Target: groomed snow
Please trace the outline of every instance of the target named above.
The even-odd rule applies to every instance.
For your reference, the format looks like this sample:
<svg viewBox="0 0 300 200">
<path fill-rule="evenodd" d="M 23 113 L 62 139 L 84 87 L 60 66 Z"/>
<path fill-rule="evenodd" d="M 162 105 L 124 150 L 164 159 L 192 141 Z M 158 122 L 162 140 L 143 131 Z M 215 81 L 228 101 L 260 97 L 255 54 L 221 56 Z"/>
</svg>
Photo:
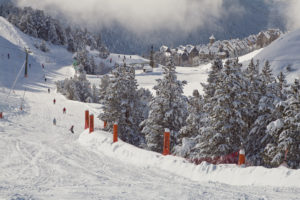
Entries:
<svg viewBox="0 0 300 200">
<path fill-rule="evenodd" d="M 33 48 L 33 43 L 38 40 L 26 36 L 12 26 L 4 19 L 0 18 L 0 32 L 0 95 L 0 108 L 4 113 L 4 119 L 0 119 L 0 199 L 20 200 L 94 199 L 218 199 L 299 199 L 300 186 L 297 182 L 300 171 L 283 168 L 269 169 L 258 167 L 239 168 L 233 165 L 210 165 L 206 163 L 196 166 L 179 157 L 166 156 L 140 149 L 120 141 L 112 145 L 112 134 L 101 131 L 102 123 L 96 118 L 95 123 L 96 132 L 89 134 L 84 129 L 84 111 L 88 109 L 95 117 L 101 112 L 100 105 L 96 104 L 86 104 L 68 100 L 60 94 L 56 93 L 54 82 L 72 76 L 74 72 L 71 66 L 73 56 L 62 47 L 49 45 L 50 53 L 43 53 Z M 178 68 L 179 79 L 189 80 L 185 93 L 190 95 L 193 87 L 197 88 L 206 77 L 210 65 L 193 68 Z M 23 46 L 31 47 L 32 53 L 29 59 L 31 64 L 27 80 L 22 76 L 18 81 L 15 89 L 8 98 L 7 95 L 24 60 Z M 138 80 L 141 86 L 152 88 L 154 79 L 161 77 L 161 72 L 157 71 L 150 74 L 137 73 Z M 71 125 L 75 126 L 75 134 L 71 134 L 69 130 Z M 55 116 L 58 125 L 53 126 L 52 121 Z M 65 106 L 68 114 L 63 114 L 62 110 Z M 24 110 L 19 110 L 22 101 Z M 7 59 L 8 51 L 12 57 Z M 26 90 L 25 97 L 23 101 L 24 88 Z M 52 93 L 46 92 L 49 87 Z M 44 74 L 48 78 L 45 83 Z M 56 105 L 52 104 L 55 97 Z M 45 64 L 45 70 L 40 66 Z"/>
</svg>

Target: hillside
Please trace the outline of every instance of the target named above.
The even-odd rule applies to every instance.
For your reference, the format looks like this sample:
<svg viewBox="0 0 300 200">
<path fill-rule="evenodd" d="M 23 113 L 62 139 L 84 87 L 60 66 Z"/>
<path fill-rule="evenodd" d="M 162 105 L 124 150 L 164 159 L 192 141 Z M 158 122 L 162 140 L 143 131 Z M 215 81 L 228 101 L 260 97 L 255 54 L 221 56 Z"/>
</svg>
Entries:
<svg viewBox="0 0 300 200">
<path fill-rule="evenodd" d="M 155 28 L 153 29 L 148 27 L 149 31 L 139 30 L 143 27 L 136 27 L 116 21 L 110 24 L 106 23 L 106 20 L 99 20 L 107 26 L 99 28 L 94 26 L 90 27 L 94 32 L 101 33 L 103 41 L 112 52 L 125 54 L 148 54 L 152 45 L 157 49 L 162 45 L 173 47 L 181 45 L 194 44 L 206 44 L 211 34 L 215 35 L 216 39 L 221 40 L 232 38 L 244 38 L 251 34 L 255 34 L 263 30 L 271 28 L 278 28 L 284 31 L 285 29 L 285 22 L 279 11 L 277 11 L 278 7 L 271 6 L 270 1 L 260 0 L 244 1 L 246 0 L 228 0 L 224 1 L 216 1 L 221 2 L 224 12 L 222 16 L 211 19 L 213 23 L 206 23 L 203 26 L 192 28 L 192 31 L 186 32 L 181 29 L 175 28 L 171 30 L 162 25 L 159 29 Z M 68 24 L 68 22 L 76 22 L 76 16 L 66 21 L 68 15 L 69 14 L 53 7 L 51 10 L 56 10 L 52 12 L 48 10 L 48 12 L 53 14 L 59 20 L 65 19 L 64 21 Z M 47 10 L 51 6 L 47 7 L 39 7 L 40 4 L 34 4 L 33 1 L 27 1 L 28 3 L 24 2 L 24 5 Z M 186 16 L 176 16 L 176 14 L 171 16 L 184 20 Z M 156 18 L 155 19 L 149 18 L 146 23 L 160 20 Z M 197 17 L 199 13 L 186 13 L 186 15 L 190 15 Z M 87 21 L 80 24 L 83 28 L 87 26 Z M 207 21 L 204 16 L 200 14 L 202 21 Z M 185 21 L 184 24 L 190 23 L 190 21 Z M 115 6 L 121 5 L 116 2 Z M 110 16 L 107 16 L 107 20 L 109 21 Z M 77 21 L 82 21 L 80 17 Z M 11 1 L 15 3 L 19 1 Z M 103 6 L 107 5 L 103 2 Z M 111 15 L 109 11 L 107 15 Z M 172 4 L 169 11 L 171 11 Z M 212 8 L 212 14 L 214 11 Z M 128 9 L 126 12 L 130 12 Z M 106 19 L 106 16 L 102 18 Z"/>
<path fill-rule="evenodd" d="M 0 199 L 20 200 L 61 199 L 226 199 L 299 199 L 300 187 L 298 182 L 300 177 L 300 171 L 283 168 L 268 169 L 261 167 L 253 167 L 241 168 L 235 165 L 213 165 L 205 163 L 197 166 L 177 157 L 167 156 L 137 148 L 121 141 L 112 145 L 112 135 L 101 130 L 103 122 L 96 118 L 95 123 L 96 132 L 89 134 L 84 128 L 84 111 L 88 109 L 90 113 L 96 116 L 101 112 L 101 105 L 84 103 L 68 100 L 56 91 L 54 82 L 74 75 L 72 55 L 63 47 L 48 44 L 50 51 L 46 53 L 42 52 L 34 47 L 34 43 L 39 41 L 22 33 L 4 19 L 0 17 L 0 108 L 4 115 L 0 122 Z M 192 87 L 197 87 L 200 81 L 205 81 L 210 65 L 193 68 L 177 68 L 181 79 L 189 80 L 191 85 L 184 91 L 189 93 Z M 161 77 L 161 72 L 147 74 L 137 70 L 138 80 L 141 87 L 153 87 L 154 79 Z M 28 78 L 24 78 L 22 66 L 24 59 L 23 47 L 31 48 L 32 53 L 29 58 L 30 65 Z M 75 126 L 75 135 L 68 131 L 71 125 Z M 249 60 L 254 54 L 245 56 L 242 60 Z M 57 121 L 56 127 L 51 123 L 54 117 Z M 16 84 L 13 91 L 9 91 L 16 79 Z M 98 76 L 90 76 L 96 83 Z M 61 113 L 65 106 L 67 114 Z M 132 57 L 139 61 L 143 60 L 139 57 Z M 119 59 L 114 53 L 112 58 Z M 43 81 L 45 75 L 48 81 Z M 20 71 L 20 78 L 16 78 Z M 46 92 L 49 87 L 51 92 Z M 19 110 L 22 103 L 23 109 Z M 52 103 L 56 98 L 56 104 Z"/>
<path fill-rule="evenodd" d="M 266 60 L 270 60 L 269 61 L 275 74 L 279 74 L 281 71 L 285 73 L 289 82 L 293 82 L 295 78 L 299 78 L 300 70 L 300 57 L 299 53 L 300 49 L 300 30 L 295 30 L 297 31 L 290 32 L 284 35 L 283 35 L 274 42 L 267 47 L 262 50 L 259 54 L 254 57 L 254 59 L 259 59 L 263 64 Z"/>
</svg>

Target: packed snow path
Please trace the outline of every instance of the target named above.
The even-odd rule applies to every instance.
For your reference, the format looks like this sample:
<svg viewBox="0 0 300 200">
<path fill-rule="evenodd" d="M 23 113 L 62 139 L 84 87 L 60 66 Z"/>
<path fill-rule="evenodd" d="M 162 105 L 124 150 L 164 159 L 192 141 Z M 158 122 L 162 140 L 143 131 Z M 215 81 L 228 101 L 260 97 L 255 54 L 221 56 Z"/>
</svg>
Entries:
<svg viewBox="0 0 300 200">
<path fill-rule="evenodd" d="M 170 171 L 157 167 L 150 166 L 142 167 L 119 157 L 116 152 L 96 147 L 101 144 L 94 143 L 90 146 L 83 145 L 82 137 L 93 136 L 83 132 L 84 110 L 88 109 L 96 116 L 100 110 L 99 105 L 95 104 L 86 104 L 67 100 L 61 95 L 55 92 L 54 81 L 72 76 L 73 72 L 70 66 L 66 66 L 66 58 L 70 58 L 71 64 L 71 55 L 57 47 L 52 47 L 48 55 L 34 51 L 31 59 L 32 67 L 29 71 L 29 79 L 22 79 L 18 82 L 15 92 L 9 98 L 8 102 L 4 101 L 20 65 L 24 62 L 23 57 L 13 57 L 21 52 L 21 50 L 15 50 L 17 42 L 9 42 L 0 38 L 0 44 L 9 45 L 13 52 L 10 60 L 5 59 L 5 56 L 1 58 L 0 69 L 0 108 L 5 110 L 4 117 L 0 122 L 0 199 L 22 200 L 61 199 L 173 199 L 299 199 L 300 190 L 298 186 L 289 188 L 281 187 L 257 186 L 235 186 L 218 183 L 214 181 L 199 181 L 174 173 L 176 165 L 170 165 Z M 27 46 L 31 40 L 17 31 L 15 37 L 9 39 L 6 33 L 6 40 L 26 41 Z M 22 98 L 24 88 L 28 89 L 25 96 L 23 112 L 19 110 L 21 96 Z M 180 73 L 183 78 L 194 72 L 184 70 Z M 53 60 L 47 63 L 45 70 L 41 69 L 41 64 L 47 60 Z M 107 138 L 111 138 L 111 134 L 98 131 L 92 134 L 107 134 Z M 69 131 L 71 124 L 75 126 L 75 135 Z M 0 48 L 1 54 L 6 55 L 7 49 Z M 48 79 L 46 83 L 42 78 L 46 71 Z M 100 128 L 102 124 L 96 119 L 96 128 Z M 58 125 L 53 126 L 52 121 L 55 116 Z M 140 162 L 153 162 L 139 157 Z M 65 115 L 62 110 L 65 106 L 67 110 Z M 203 71 L 199 70 L 199 75 L 204 76 Z M 133 148 L 136 153 L 142 150 Z M 48 86 L 51 90 L 49 95 L 47 91 Z M 243 183 L 243 177 L 240 177 L 240 182 Z M 13 28 L 6 24 L 7 29 Z M 55 97 L 56 105 L 52 104 Z"/>
</svg>

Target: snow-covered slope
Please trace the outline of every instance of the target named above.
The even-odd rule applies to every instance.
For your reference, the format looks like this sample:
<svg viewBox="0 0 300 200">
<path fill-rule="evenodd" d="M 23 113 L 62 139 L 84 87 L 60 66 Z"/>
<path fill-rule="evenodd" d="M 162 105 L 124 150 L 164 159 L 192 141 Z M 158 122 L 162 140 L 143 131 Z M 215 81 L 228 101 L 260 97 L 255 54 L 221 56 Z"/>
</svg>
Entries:
<svg viewBox="0 0 300 200">
<path fill-rule="evenodd" d="M 273 70 L 274 74 L 280 73 L 281 71 L 285 73 L 289 82 L 293 82 L 295 78 L 300 78 L 300 53 L 299 55 L 300 49 L 300 30 L 295 30 L 297 31 L 290 32 L 282 36 L 261 51 L 255 58 L 260 60 L 262 65 L 266 60 L 270 60 L 269 61 Z"/>
<path fill-rule="evenodd" d="M 73 75 L 72 62 L 72 56 L 63 47 L 49 46 L 50 53 L 43 53 L 32 47 L 35 40 L 21 33 L 0 17 L 0 27 L 8 27 L 0 30 L 0 63 L 0 111 L 4 111 L 4 119 L 0 119 L 0 199 L 22 200 L 59 199 L 299 199 L 300 187 L 297 181 L 300 177 L 300 171 L 281 168 L 271 170 L 259 167 L 243 168 L 230 165 L 222 165 L 218 166 L 205 164 L 196 166 L 180 158 L 169 156 L 165 156 L 136 148 L 121 141 L 115 144 L 111 142 L 111 134 L 100 130 L 103 123 L 96 118 L 95 123 L 96 132 L 89 134 L 84 129 L 84 112 L 87 108 L 96 117 L 101 111 L 99 104 L 87 104 L 67 100 L 61 95 L 55 92 L 54 81 Z M 23 71 L 17 82 L 15 90 L 8 96 L 11 87 L 24 61 L 23 45 L 27 45 L 33 52 L 29 59 L 31 64 L 28 78 L 23 78 Z M 199 68 L 178 69 L 182 79 L 188 79 L 191 83 L 196 85 L 205 79 L 207 71 Z M 158 77 L 162 74 L 144 74 L 139 77 L 140 86 L 145 86 L 149 77 Z M 71 125 L 75 125 L 75 134 L 71 134 L 69 130 Z M 53 117 L 58 121 L 56 127 L 52 123 Z M 62 109 L 67 108 L 67 114 L 63 114 Z M 44 74 L 49 79 L 45 82 L 43 78 Z M 15 33 L 15 37 L 9 37 L 11 33 Z M 19 110 L 22 102 L 24 110 Z M 55 97 L 57 104 L 52 104 Z M 46 89 L 51 88 L 50 95 Z M 10 59 L 6 58 L 9 51 Z M 45 64 L 45 70 L 40 66 Z M 23 95 L 26 88 L 24 101 Z"/>
</svg>

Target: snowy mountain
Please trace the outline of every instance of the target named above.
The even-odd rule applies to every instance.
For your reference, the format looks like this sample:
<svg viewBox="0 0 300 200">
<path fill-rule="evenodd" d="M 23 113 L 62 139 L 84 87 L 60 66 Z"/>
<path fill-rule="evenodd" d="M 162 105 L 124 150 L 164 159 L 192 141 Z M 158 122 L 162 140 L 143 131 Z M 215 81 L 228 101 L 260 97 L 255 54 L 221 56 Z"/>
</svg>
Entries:
<svg viewBox="0 0 300 200">
<path fill-rule="evenodd" d="M 228 0 L 224 1 L 217 1 L 222 2 L 222 6 L 224 13 L 221 18 L 212 19 L 213 23 L 208 23 L 204 26 L 192 29 L 192 31 L 186 32 L 179 30 L 172 30 L 162 27 L 163 28 L 148 31 L 140 33 L 127 27 L 117 21 L 110 24 L 104 23 L 107 25 L 100 28 L 98 27 L 92 26 L 91 30 L 97 33 L 101 33 L 103 42 L 105 43 L 112 52 L 131 54 L 148 54 L 152 44 L 157 50 L 161 45 L 166 45 L 172 48 L 180 45 L 195 44 L 206 44 L 211 34 L 214 34 L 217 40 L 224 40 L 232 38 L 243 38 L 248 36 L 270 28 L 278 28 L 284 31 L 285 29 L 285 22 L 279 11 L 280 7 L 270 4 L 270 1 L 260 0 L 244 1 L 246 0 Z M 51 8 L 56 12 L 48 12 L 55 15 L 55 18 L 65 22 L 61 24 L 69 24 L 70 21 L 74 22 L 76 19 L 66 20 L 68 14 L 60 11 L 60 9 Z M 150 22 L 160 19 L 153 19 L 150 18 L 146 20 Z M 85 29 L 86 23 L 81 24 Z M 133 28 L 139 30 L 140 26 Z M 107 13 L 110 15 L 116 15 L 118 14 Z M 193 13 L 186 13 L 189 15 L 193 15 Z M 208 21 L 205 19 L 200 19 L 203 21 Z M 106 18 L 106 15 L 101 18 Z M 177 16 L 176 17 L 181 18 L 181 16 Z M 105 2 L 103 6 L 106 6 Z M 34 7 L 37 5 L 31 5 Z"/>
<path fill-rule="evenodd" d="M 283 35 L 274 42 L 267 47 L 262 50 L 259 54 L 254 57 L 254 59 L 259 59 L 263 64 L 267 60 L 269 61 L 275 74 L 279 74 L 281 71 L 285 73 L 289 82 L 293 82 L 295 78 L 299 78 L 300 72 L 300 57 L 299 53 L 300 49 L 300 30 L 296 30 Z"/>
<path fill-rule="evenodd" d="M 91 135 L 84 128 L 84 111 L 88 110 L 96 116 L 101 112 L 101 105 L 71 101 L 55 91 L 56 88 L 54 82 L 74 75 L 74 69 L 71 65 L 73 61 L 72 56 L 64 47 L 48 44 L 49 52 L 43 52 L 34 47 L 34 43 L 41 41 L 24 34 L 4 19 L 0 17 L 0 112 L 4 112 L 0 123 L 0 199 L 20 200 L 59 199 L 242 199 L 299 199 L 300 187 L 299 183 L 300 171 L 283 167 L 271 169 L 260 167 L 252 167 L 242 168 L 235 165 L 213 165 L 206 163 L 197 166 L 184 159 L 173 156 L 162 156 L 161 154 L 143 150 L 123 142 L 112 143 L 112 134 L 101 130 L 103 122 L 95 118 L 95 131 Z M 184 92 L 189 95 L 193 88 L 198 88 L 200 81 L 205 82 L 210 65 L 191 68 L 178 68 L 179 80 L 190 80 Z M 149 74 L 137 70 L 138 84 L 142 87 L 152 88 L 156 79 L 162 76 L 161 67 Z M 30 48 L 28 78 L 24 78 L 24 47 Z M 140 57 L 132 56 L 132 63 L 144 61 Z M 253 52 L 239 60 L 248 60 L 255 56 Z M 90 75 L 89 79 L 99 83 L 97 76 Z M 111 58 L 118 63 L 119 56 L 112 54 Z M 75 135 L 69 131 L 70 125 L 74 125 Z M 51 124 L 55 117 L 57 125 Z M 66 114 L 62 114 L 63 108 L 66 108 Z M 55 98 L 57 103 L 52 104 Z M 47 88 L 51 89 L 49 94 Z"/>
<path fill-rule="evenodd" d="M 144 52 L 145 54 L 149 54 L 151 45 L 154 45 L 155 49 L 158 49 L 161 45 L 166 45 L 172 48 L 181 45 L 194 44 L 192 45 L 201 44 L 206 44 L 211 34 L 214 34 L 217 40 L 226 40 L 232 38 L 245 38 L 251 34 L 255 34 L 263 30 L 266 30 L 270 28 L 278 28 L 285 31 L 284 20 L 278 11 L 273 12 L 275 8 L 269 6 L 267 1 L 261 0 L 253 0 L 249 1 L 241 0 L 226 0 L 224 3 L 224 10 L 228 10 L 228 14 L 224 18 L 218 19 L 214 25 L 204 27 L 194 30 L 188 34 L 183 33 L 180 31 L 161 30 L 153 32 L 148 32 L 141 35 L 136 34 L 128 30 L 117 24 L 111 27 L 105 28 L 101 30 L 103 40 L 108 47 L 114 52 L 123 53 L 131 53 Z M 229 13 L 235 4 L 239 5 L 243 8 L 242 15 L 237 16 L 236 13 Z"/>
</svg>

